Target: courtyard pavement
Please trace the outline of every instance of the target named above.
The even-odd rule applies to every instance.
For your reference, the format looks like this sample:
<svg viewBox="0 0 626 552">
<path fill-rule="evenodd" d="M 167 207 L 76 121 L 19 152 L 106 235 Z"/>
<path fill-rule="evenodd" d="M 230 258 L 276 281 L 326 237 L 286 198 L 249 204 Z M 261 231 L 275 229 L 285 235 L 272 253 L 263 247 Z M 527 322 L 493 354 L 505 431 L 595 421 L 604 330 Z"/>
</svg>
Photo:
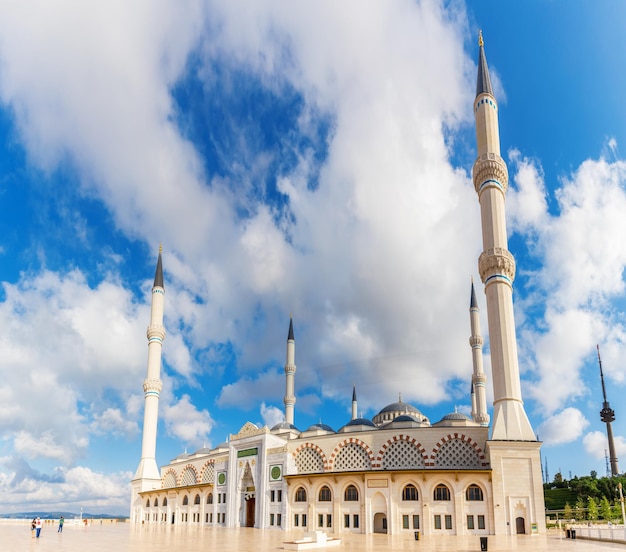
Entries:
<svg viewBox="0 0 626 552">
<path fill-rule="evenodd" d="M 302 532 L 291 534 L 273 530 L 210 528 L 187 526 L 137 526 L 126 523 L 95 522 L 86 526 L 66 524 L 63 533 L 57 533 L 57 525 L 45 524 L 39 539 L 31 538 L 30 525 L 23 523 L 0 523 L 0 551 L 5 552 L 111 552 L 191 552 L 203 550 L 226 552 L 251 552 L 283 550 L 285 541 L 301 538 Z M 446 551 L 463 552 L 480 551 L 480 537 L 455 537 L 439 536 L 422 538 L 417 542 L 412 534 L 394 536 L 380 535 L 341 535 L 341 545 L 329 549 L 339 552 L 370 552 L 383 551 L 442 552 Z M 598 552 L 614 550 L 626 551 L 626 545 L 578 539 L 574 540 L 562 538 L 557 532 L 542 536 L 488 537 L 488 551 L 579 552 Z"/>
</svg>

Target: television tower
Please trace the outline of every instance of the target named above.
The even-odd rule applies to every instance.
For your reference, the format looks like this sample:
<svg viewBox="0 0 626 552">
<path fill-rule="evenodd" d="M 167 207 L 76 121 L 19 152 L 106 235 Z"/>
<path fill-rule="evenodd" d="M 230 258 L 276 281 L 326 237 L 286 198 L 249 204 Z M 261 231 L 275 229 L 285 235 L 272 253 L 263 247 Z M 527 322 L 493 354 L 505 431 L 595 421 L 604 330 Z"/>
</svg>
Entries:
<svg viewBox="0 0 626 552">
<path fill-rule="evenodd" d="M 603 397 L 603 407 L 600 413 L 601 420 L 606 424 L 609 449 L 609 455 L 611 470 L 611 476 L 615 477 L 619 474 L 618 461 L 615 451 L 614 441 L 611 424 L 615 419 L 615 414 L 614 410 L 610 408 L 609 402 L 607 401 L 605 385 L 603 375 L 599 346 L 597 344 L 597 351 L 601 378 Z"/>
</svg>

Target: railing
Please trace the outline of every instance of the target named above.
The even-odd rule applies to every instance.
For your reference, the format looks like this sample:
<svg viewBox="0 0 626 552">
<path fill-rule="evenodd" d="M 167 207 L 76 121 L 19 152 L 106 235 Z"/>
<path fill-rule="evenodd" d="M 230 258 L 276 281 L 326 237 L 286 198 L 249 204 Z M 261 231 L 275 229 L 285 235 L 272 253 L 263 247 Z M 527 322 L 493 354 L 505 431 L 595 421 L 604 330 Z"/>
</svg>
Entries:
<svg viewBox="0 0 626 552">
<path fill-rule="evenodd" d="M 565 536 L 571 538 L 580 538 L 598 540 L 620 542 L 626 542 L 626 528 L 622 525 L 609 525 L 601 524 L 595 525 L 591 524 L 567 524 L 564 529 Z"/>
</svg>

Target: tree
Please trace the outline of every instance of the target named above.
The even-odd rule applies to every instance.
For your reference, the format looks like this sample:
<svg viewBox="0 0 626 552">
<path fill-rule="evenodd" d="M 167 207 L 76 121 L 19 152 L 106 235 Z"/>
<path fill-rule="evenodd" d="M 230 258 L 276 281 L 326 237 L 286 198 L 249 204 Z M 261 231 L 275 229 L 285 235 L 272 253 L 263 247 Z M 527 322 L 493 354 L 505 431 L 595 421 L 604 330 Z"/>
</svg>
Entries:
<svg viewBox="0 0 626 552">
<path fill-rule="evenodd" d="M 574 517 L 577 521 L 581 521 L 585 519 L 585 506 L 583 498 L 579 496 L 575 504 L 574 511 Z"/>
<path fill-rule="evenodd" d="M 612 519 L 610 502 L 606 496 L 603 496 L 600 502 L 599 509 L 599 514 L 602 520 L 608 521 Z"/>
<path fill-rule="evenodd" d="M 566 502 L 564 508 L 563 516 L 566 521 L 571 521 L 573 518 L 573 510 L 569 502 Z"/>
<path fill-rule="evenodd" d="M 594 521 L 598 519 L 598 506 L 597 502 L 595 498 L 590 496 L 587 502 L 587 519 Z"/>
<path fill-rule="evenodd" d="M 563 482 L 563 478 L 561 473 L 559 472 L 557 472 L 554 476 L 554 483 L 561 483 Z"/>
<path fill-rule="evenodd" d="M 590 473 L 590 475 L 592 479 L 596 479 L 597 477 L 597 471 L 593 470 Z"/>
</svg>

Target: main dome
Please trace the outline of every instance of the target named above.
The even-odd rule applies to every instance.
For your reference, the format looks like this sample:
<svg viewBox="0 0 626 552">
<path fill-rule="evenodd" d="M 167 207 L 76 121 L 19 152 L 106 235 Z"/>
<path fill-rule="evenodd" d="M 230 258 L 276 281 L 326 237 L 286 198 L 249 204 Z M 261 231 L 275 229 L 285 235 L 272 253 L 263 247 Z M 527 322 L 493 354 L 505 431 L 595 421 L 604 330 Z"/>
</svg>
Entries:
<svg viewBox="0 0 626 552">
<path fill-rule="evenodd" d="M 415 418 L 417 422 L 428 424 L 430 423 L 427 417 L 422 414 L 417 408 L 407 403 L 402 402 L 402 400 L 390 404 L 381 409 L 377 415 L 372 418 L 372 421 L 378 426 L 391 422 L 399 416 L 407 415 Z"/>
</svg>

